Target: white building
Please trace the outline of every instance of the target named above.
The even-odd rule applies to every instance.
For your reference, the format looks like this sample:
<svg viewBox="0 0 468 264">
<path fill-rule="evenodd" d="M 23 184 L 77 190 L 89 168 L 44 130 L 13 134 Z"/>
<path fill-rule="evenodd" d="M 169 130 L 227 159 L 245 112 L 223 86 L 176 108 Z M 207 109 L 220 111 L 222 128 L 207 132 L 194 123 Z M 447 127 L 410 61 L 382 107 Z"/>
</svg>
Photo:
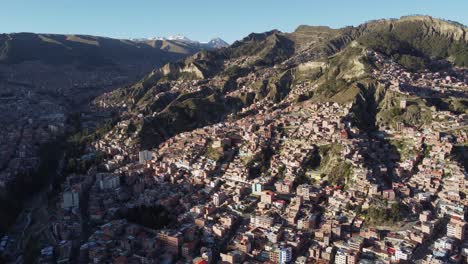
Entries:
<svg viewBox="0 0 468 264">
<path fill-rule="evenodd" d="M 74 191 L 68 190 L 70 191 L 67 191 L 63 192 L 63 197 L 62 208 L 64 209 L 68 209 L 79 208 L 79 193 Z"/>
<path fill-rule="evenodd" d="M 140 151 L 139 154 L 139 162 L 140 164 L 144 164 L 148 161 L 152 160 L 153 154 L 151 151 L 145 150 L 144 151 Z"/>
<path fill-rule="evenodd" d="M 120 180 L 118 176 L 114 175 L 107 175 L 103 177 L 101 178 L 103 179 L 99 180 L 99 186 L 101 190 L 114 189 L 115 189 L 120 186 Z"/>
<path fill-rule="evenodd" d="M 220 206 L 225 201 L 227 197 L 225 193 L 223 192 L 218 192 L 213 195 L 213 202 L 215 206 Z"/>
<path fill-rule="evenodd" d="M 292 256 L 292 249 L 291 247 L 282 245 L 278 250 L 279 250 L 279 263 L 282 264 L 288 263 L 291 262 Z"/>
<path fill-rule="evenodd" d="M 263 191 L 263 187 L 262 184 L 258 183 L 253 183 L 252 186 L 252 194 L 257 195 L 261 195 Z"/>
<path fill-rule="evenodd" d="M 452 250 L 454 245 L 454 240 L 450 238 L 446 237 L 442 237 L 435 241 L 434 246 L 437 249 L 441 249 Z"/>
<path fill-rule="evenodd" d="M 335 263 L 338 264 L 347 264 L 347 255 L 345 250 L 341 249 L 340 249 L 336 252 L 335 259 Z"/>
<path fill-rule="evenodd" d="M 395 254 L 395 258 L 397 261 L 404 260 L 406 260 L 405 261 L 410 259 L 412 252 L 409 248 L 402 247 L 397 250 L 396 250 Z"/>
</svg>

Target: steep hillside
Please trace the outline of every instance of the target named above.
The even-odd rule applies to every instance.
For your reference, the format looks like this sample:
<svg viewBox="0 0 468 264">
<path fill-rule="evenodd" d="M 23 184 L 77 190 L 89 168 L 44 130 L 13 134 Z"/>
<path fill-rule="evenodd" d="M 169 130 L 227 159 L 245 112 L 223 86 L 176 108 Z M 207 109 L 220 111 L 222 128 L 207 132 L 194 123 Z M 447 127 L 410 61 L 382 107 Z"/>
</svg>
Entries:
<svg viewBox="0 0 468 264">
<path fill-rule="evenodd" d="M 389 125 L 388 119 L 396 102 L 388 103 L 390 97 L 389 84 L 378 80 L 374 72 L 382 70 L 383 65 L 376 65 L 375 52 L 411 71 L 449 67 L 451 62 L 455 65 L 464 66 L 466 42 L 466 28 L 448 21 L 416 16 L 392 20 L 371 21 L 360 26 L 335 29 L 320 27 L 301 26 L 293 33 L 283 33 L 276 30 L 263 33 L 253 33 L 229 47 L 214 51 L 204 51 L 176 63 L 171 63 L 157 69 L 137 83 L 101 97 L 97 102 L 104 107 L 122 107 L 134 114 L 140 114 L 144 116 L 140 138 L 145 147 L 154 147 L 164 139 L 178 133 L 223 120 L 228 114 L 243 115 L 276 105 L 287 104 L 308 100 L 315 102 L 329 101 L 342 104 L 353 103 L 350 119 L 362 129 L 375 129 L 379 126 Z M 402 116 L 396 119 L 411 125 L 419 125 L 429 112 L 421 115 L 415 113 L 428 107 L 425 101 L 408 108 Z M 200 91 L 211 91 L 200 98 Z"/>
<path fill-rule="evenodd" d="M 370 23 L 365 26 L 370 29 L 369 33 L 362 36 L 359 40 L 362 44 L 391 56 L 404 66 L 413 70 L 419 70 L 429 67 L 431 60 L 448 59 L 456 65 L 464 67 L 468 67 L 468 48 L 466 44 L 468 41 L 467 28 L 461 25 L 450 22 L 423 16 L 416 16 L 412 17 L 405 17 L 399 20 L 386 20 Z"/>
</svg>

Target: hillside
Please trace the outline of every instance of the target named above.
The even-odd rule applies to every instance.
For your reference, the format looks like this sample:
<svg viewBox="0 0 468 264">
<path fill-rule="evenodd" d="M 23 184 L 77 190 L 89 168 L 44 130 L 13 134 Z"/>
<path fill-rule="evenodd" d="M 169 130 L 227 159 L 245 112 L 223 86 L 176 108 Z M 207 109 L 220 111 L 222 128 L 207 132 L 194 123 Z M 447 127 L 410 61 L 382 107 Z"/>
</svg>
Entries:
<svg viewBox="0 0 468 264">
<path fill-rule="evenodd" d="M 381 116 L 380 112 L 385 111 L 385 105 L 379 106 L 389 90 L 373 76 L 372 72 L 380 67 L 371 61 L 370 51 L 386 56 L 411 72 L 450 66 L 446 63 L 452 63 L 456 66 L 464 67 L 467 54 L 465 27 L 433 18 L 416 16 L 392 20 L 371 21 L 356 27 L 337 29 L 322 27 L 299 26 L 293 33 L 283 33 L 276 30 L 258 34 L 253 33 L 227 48 L 215 51 L 203 52 L 176 63 L 172 63 L 155 70 L 141 81 L 131 86 L 119 89 L 100 98 L 99 102 L 107 106 L 126 106 L 132 113 L 145 115 L 140 136 L 145 145 L 154 147 L 164 139 L 179 132 L 188 130 L 224 119 L 228 113 L 238 113 L 242 109 L 260 103 L 267 107 L 271 104 L 296 100 L 329 101 L 341 103 L 354 102 L 353 120 L 364 128 L 370 128 L 379 125 L 375 116 Z M 222 107 L 214 107 L 209 116 L 194 100 L 200 100 L 199 89 L 210 91 L 203 98 L 204 102 L 209 102 L 208 97 L 216 95 Z M 185 112 L 190 111 L 190 115 L 181 115 L 180 111 Z M 183 94 L 184 101 L 179 100 Z"/>
</svg>

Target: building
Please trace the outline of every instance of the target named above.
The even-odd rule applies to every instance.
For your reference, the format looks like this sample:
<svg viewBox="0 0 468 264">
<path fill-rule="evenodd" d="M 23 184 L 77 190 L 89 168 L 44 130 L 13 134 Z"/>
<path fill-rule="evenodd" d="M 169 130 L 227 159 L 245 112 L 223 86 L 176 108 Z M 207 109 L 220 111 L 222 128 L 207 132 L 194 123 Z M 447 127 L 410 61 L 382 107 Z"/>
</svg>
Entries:
<svg viewBox="0 0 468 264">
<path fill-rule="evenodd" d="M 262 194 L 263 188 L 262 184 L 258 183 L 253 183 L 252 186 L 252 194 L 256 195 L 260 195 Z"/>
<path fill-rule="evenodd" d="M 102 190 L 115 189 L 120 186 L 120 180 L 118 176 L 116 175 L 112 175 L 106 174 L 108 175 L 102 175 L 98 180 L 100 189 Z"/>
<path fill-rule="evenodd" d="M 275 193 L 271 191 L 263 191 L 261 195 L 261 202 L 265 204 L 269 204 L 273 203 L 275 197 Z"/>
<path fill-rule="evenodd" d="M 250 252 L 252 249 L 252 244 L 251 240 L 249 236 L 243 235 L 240 239 L 236 244 L 236 248 L 240 251 L 244 253 L 250 253 Z"/>
<path fill-rule="evenodd" d="M 407 101 L 403 99 L 401 100 L 400 101 L 400 108 L 402 109 L 406 109 L 407 105 Z"/>
<path fill-rule="evenodd" d="M 411 258 L 412 252 L 412 250 L 408 248 L 404 247 L 401 247 L 395 251 L 395 259 L 398 261 L 407 261 Z"/>
<path fill-rule="evenodd" d="M 357 236 L 359 237 L 354 237 L 350 238 L 348 242 L 350 249 L 354 250 L 355 251 L 361 251 L 362 248 L 364 243 L 364 239 L 365 238 Z"/>
<path fill-rule="evenodd" d="M 181 245 L 182 241 L 182 234 L 179 232 L 173 233 L 169 232 L 163 231 L 159 233 L 158 234 L 158 238 L 162 245 L 165 247 L 166 251 L 175 254 L 175 255 L 179 254 L 179 249 Z"/>
<path fill-rule="evenodd" d="M 266 215 L 251 215 L 250 222 L 251 225 L 255 227 L 259 227 L 268 228 L 274 225 L 274 218 Z"/>
<path fill-rule="evenodd" d="M 71 190 L 67 190 L 69 191 L 64 191 L 62 195 L 63 200 L 62 204 L 62 208 L 65 209 L 70 209 L 79 208 L 79 193 L 75 191 Z"/>
<path fill-rule="evenodd" d="M 292 190 L 292 187 L 293 185 L 291 181 L 285 180 L 283 181 L 281 180 L 276 183 L 275 184 L 275 188 L 277 193 L 284 194 L 290 194 Z"/>
<path fill-rule="evenodd" d="M 152 160 L 153 153 L 151 151 L 145 150 L 144 151 L 140 151 L 139 154 L 139 162 L 140 164 L 144 164 L 149 161 Z"/>
<path fill-rule="evenodd" d="M 426 222 L 431 220 L 432 219 L 432 215 L 431 211 L 427 210 L 425 211 L 423 211 L 419 216 L 419 220 L 422 222 Z"/>
<path fill-rule="evenodd" d="M 237 250 L 233 251 L 232 251 L 225 254 L 221 253 L 220 256 L 223 263 L 236 264 L 241 264 L 244 259 L 244 255 L 241 251 Z"/>
<path fill-rule="evenodd" d="M 280 264 L 289 263 L 292 259 L 292 248 L 289 246 L 282 245 L 278 248 L 279 254 L 279 262 Z"/>
<path fill-rule="evenodd" d="M 218 192 L 213 195 L 213 202 L 215 206 L 221 206 L 219 205 L 223 204 L 227 197 L 225 193 L 223 192 Z"/>
<path fill-rule="evenodd" d="M 421 231 L 426 234 L 431 235 L 432 235 L 434 228 L 434 223 L 432 222 L 424 222 L 422 223 L 421 224 Z"/>
<path fill-rule="evenodd" d="M 466 223 L 464 220 L 453 217 L 452 217 L 450 221 L 447 225 L 447 236 L 450 237 L 458 239 L 463 241 L 465 236 L 465 231 Z"/>
<path fill-rule="evenodd" d="M 335 258 L 335 264 L 353 264 L 358 263 L 358 252 L 357 252 L 353 250 L 340 248 L 336 253 Z"/>
</svg>

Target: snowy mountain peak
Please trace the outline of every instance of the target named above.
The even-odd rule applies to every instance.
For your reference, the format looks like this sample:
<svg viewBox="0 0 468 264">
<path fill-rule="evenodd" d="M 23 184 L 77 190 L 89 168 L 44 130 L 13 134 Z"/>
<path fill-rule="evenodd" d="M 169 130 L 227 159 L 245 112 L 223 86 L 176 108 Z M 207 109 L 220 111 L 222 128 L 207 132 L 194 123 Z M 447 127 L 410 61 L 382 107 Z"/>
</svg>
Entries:
<svg viewBox="0 0 468 264">
<path fill-rule="evenodd" d="M 207 44 L 215 48 L 220 48 L 229 46 L 229 44 L 222 39 L 220 38 L 214 38 L 207 43 Z"/>
<path fill-rule="evenodd" d="M 188 44 L 206 49 L 216 49 L 229 46 L 229 44 L 220 38 L 214 38 L 208 42 L 201 42 L 192 40 L 184 36 L 180 35 L 171 35 L 173 36 L 165 37 L 160 37 L 144 38 L 134 39 L 132 40 L 141 42 L 158 40 L 163 41 L 169 41 L 180 42 Z"/>
<path fill-rule="evenodd" d="M 170 36 L 167 38 L 165 39 L 168 40 L 179 41 L 184 42 L 188 42 L 190 43 L 195 42 L 197 41 L 192 41 L 192 40 L 184 36 L 180 35 L 173 35 L 175 36 Z"/>
</svg>

